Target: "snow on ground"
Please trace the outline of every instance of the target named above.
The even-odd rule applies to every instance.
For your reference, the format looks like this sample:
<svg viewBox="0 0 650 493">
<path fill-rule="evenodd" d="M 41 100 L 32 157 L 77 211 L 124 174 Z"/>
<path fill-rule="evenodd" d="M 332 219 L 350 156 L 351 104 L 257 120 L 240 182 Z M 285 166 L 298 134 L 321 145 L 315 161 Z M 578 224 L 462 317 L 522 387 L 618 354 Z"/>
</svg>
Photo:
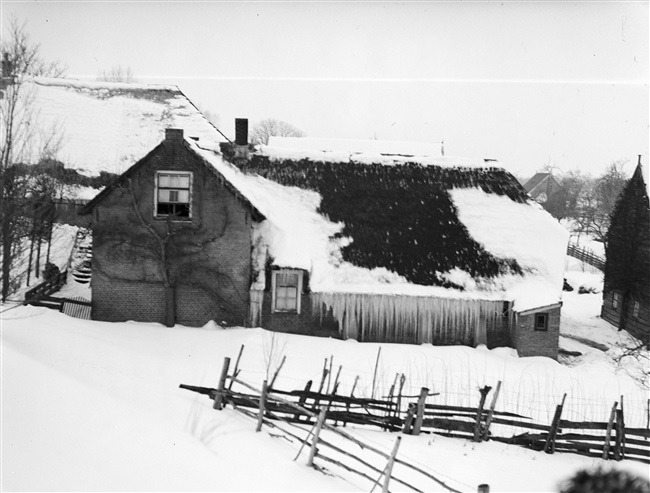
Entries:
<svg viewBox="0 0 650 493">
<path fill-rule="evenodd" d="M 341 394 L 349 393 L 357 374 L 360 378 L 354 395 L 370 396 L 379 347 L 381 351 L 377 371 L 377 396 L 385 395 L 398 372 L 406 375 L 405 395 L 417 395 L 422 385 L 441 395 L 429 399 L 431 403 L 477 406 L 478 388 L 503 382 L 497 409 L 518 413 L 548 423 L 564 391 L 568 394 L 563 418 L 605 421 L 614 401 L 625 395 L 626 425 L 645 427 L 647 394 L 628 373 L 616 367 L 617 345 L 631 343 L 632 338 L 599 318 L 603 274 L 567 256 L 565 276 L 575 291 L 563 293 L 564 301 L 560 344 L 565 353 L 560 363 L 544 358 L 518 358 L 513 350 L 446 346 L 375 344 L 272 333 L 259 329 L 223 329 L 212 323 L 202 328 L 172 327 L 140 323 L 106 323 L 74 319 L 46 308 L 2 306 L 0 335 L 1 353 L 1 490 L 78 491 L 368 491 L 371 485 L 348 473 L 333 469 L 337 476 L 325 475 L 305 466 L 306 452 L 294 462 L 300 444 L 265 433 L 254 433 L 255 423 L 230 409 L 214 411 L 208 398 L 178 388 L 179 383 L 216 387 L 224 356 L 234 358 L 244 344 L 240 378 L 259 387 L 284 355 L 288 356 L 275 387 L 286 390 L 303 388 L 307 380 L 319 381 L 325 358 L 333 357 L 334 368 L 341 364 Z M 461 491 L 473 492 L 480 483 L 489 483 L 493 491 L 556 491 L 558 483 L 579 469 L 605 463 L 600 460 L 569 454 L 549 455 L 495 442 L 479 443 L 433 435 L 403 436 L 399 457 L 424 469 Z M 386 452 L 391 450 L 397 434 L 347 427 L 348 431 Z M 60 295 L 91 297 L 89 288 L 70 279 Z M 608 465 L 647 476 L 647 465 L 628 461 Z M 445 491 L 432 483 L 421 484 L 398 466 L 395 474 L 417 484 L 426 491 Z M 62 261 L 70 254 L 57 247 Z M 579 295 L 580 286 L 594 292 Z"/>
<path fill-rule="evenodd" d="M 601 420 L 621 393 L 626 393 L 626 423 L 644 427 L 644 409 L 634 410 L 645 395 L 626 374 L 614 372 L 604 353 L 569 368 L 546 358 L 517 358 L 510 349 L 372 344 L 272 333 L 259 329 L 222 329 L 211 323 L 202 328 L 164 327 L 157 324 L 92 322 L 75 319 L 45 308 L 21 307 L 2 313 L 2 490 L 211 491 L 367 491 L 371 486 L 354 476 L 331 477 L 305 467 L 306 452 L 294 463 L 299 444 L 254 431 L 255 423 L 232 410 L 214 411 L 208 398 L 179 389 L 179 383 L 216 387 L 224 356 L 235 357 L 244 343 L 241 378 L 258 386 L 284 355 L 288 357 L 275 386 L 282 389 L 302 388 L 308 379 L 319 381 L 324 359 L 333 355 L 335 367 L 341 365 L 342 394 L 349 392 L 356 375 L 361 375 L 355 395 L 370 395 L 377 350 L 381 347 L 377 395 L 384 395 L 398 371 L 407 374 L 406 393 L 417 394 L 422 385 L 442 394 L 431 402 L 477 404 L 479 386 L 503 380 L 503 395 L 497 408 L 522 413 L 538 419 L 548 419 L 563 392 L 568 392 L 567 417 L 595 413 Z M 479 443 L 433 435 L 404 436 L 399 456 L 431 472 L 458 490 L 473 492 L 479 483 L 489 483 L 494 491 L 556 491 L 557 484 L 578 469 L 604 463 L 599 460 L 568 454 L 549 455 L 495 442 Z M 388 452 L 397 435 L 374 430 L 346 429 Z M 568 295 L 564 303 L 569 317 L 585 317 L 580 301 L 596 295 Z M 647 465 L 625 460 L 612 466 L 647 475 Z M 577 320 L 562 331 L 574 334 Z M 430 484 L 426 491 L 445 491 Z M 395 473 L 409 479 L 398 467 Z"/>
</svg>

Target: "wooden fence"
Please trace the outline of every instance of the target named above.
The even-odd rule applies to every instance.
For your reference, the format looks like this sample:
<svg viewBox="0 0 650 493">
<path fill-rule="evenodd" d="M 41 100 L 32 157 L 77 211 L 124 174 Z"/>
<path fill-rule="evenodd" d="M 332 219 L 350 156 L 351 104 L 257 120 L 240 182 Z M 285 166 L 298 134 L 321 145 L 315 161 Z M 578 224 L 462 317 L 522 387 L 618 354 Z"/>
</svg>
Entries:
<svg viewBox="0 0 650 493">
<path fill-rule="evenodd" d="M 401 419 L 395 413 L 398 408 L 394 399 L 370 399 L 339 396 L 334 393 L 312 392 L 308 383 L 305 390 L 288 392 L 276 390 L 264 380 L 261 390 L 237 378 L 239 373 L 238 366 L 241 355 L 240 351 L 233 373 L 229 376 L 230 358 L 225 359 L 217 389 L 180 384 L 181 388 L 206 395 L 214 400 L 213 408 L 221 410 L 227 403 L 241 413 L 257 421 L 256 431 L 260 431 L 264 425 L 281 431 L 289 437 L 302 443 L 295 460 L 302 454 L 303 450 L 308 450 L 307 465 L 323 471 L 325 463 L 354 474 L 370 482 L 373 490 L 380 484 L 383 492 L 388 492 L 390 482 L 397 483 L 413 491 L 422 493 L 431 489 L 431 484 L 435 483 L 453 493 L 462 493 L 426 470 L 398 457 L 401 436 L 397 437 L 391 452 L 389 453 L 361 440 L 342 429 L 348 423 L 368 425 L 396 431 L 401 428 L 393 425 Z M 410 483 L 395 473 L 398 466 L 402 474 L 408 470 Z M 233 383 L 245 388 L 247 393 L 237 392 L 232 390 Z M 330 433 L 326 438 L 323 433 L 323 429 Z M 321 391 L 324 386 L 324 377 L 321 383 Z M 352 452 L 360 449 L 363 453 Z M 306 433 L 305 425 L 310 426 Z M 350 412 L 344 411 L 349 406 Z"/>
<path fill-rule="evenodd" d="M 391 480 L 403 485 L 414 491 L 426 491 L 426 486 L 415 486 L 395 476 L 392 471 L 396 464 L 411 469 L 429 481 L 433 481 L 453 492 L 457 491 L 426 471 L 396 457 L 401 438 L 396 440 L 393 452 L 389 454 L 359 440 L 341 429 L 349 424 L 375 427 L 387 431 L 416 435 L 423 433 L 435 433 L 451 437 L 464 438 L 478 442 L 492 440 L 522 446 L 552 454 L 557 451 L 618 460 L 627 459 L 650 463 L 650 398 L 648 402 L 648 422 L 646 428 L 625 427 L 623 399 L 613 404 L 610 414 L 601 422 L 563 420 L 562 415 L 567 395 L 563 396 L 550 423 L 536 423 L 526 416 L 496 409 L 501 386 L 501 381 L 489 397 L 493 387 L 485 386 L 479 390 L 477 407 L 452 406 L 427 403 L 427 399 L 438 394 L 432 393 L 426 388 L 422 388 L 418 396 L 403 396 L 404 377 L 396 377 L 388 396 L 381 399 L 354 397 L 356 381 L 349 396 L 337 395 L 340 368 L 332 386 L 326 360 L 318 391 L 311 391 L 313 382 L 309 381 L 303 390 L 283 391 L 274 388 L 274 383 L 284 362 L 284 358 L 269 383 L 265 379 L 260 390 L 239 378 L 239 364 L 244 347 L 242 346 L 232 374 L 230 374 L 230 358 L 225 358 L 217 389 L 180 384 L 181 388 L 206 395 L 214 401 L 213 408 L 221 410 L 227 403 L 242 413 L 257 420 L 257 432 L 265 425 L 277 428 L 280 422 L 295 428 L 283 431 L 310 448 L 308 464 L 320 468 L 313 460 L 318 459 L 359 475 L 371 481 L 377 476 L 373 488 L 381 482 L 385 492 Z M 383 468 L 364 457 L 352 454 L 350 448 L 321 437 L 320 433 L 324 429 L 373 453 L 386 462 Z M 308 436 L 302 438 L 296 429 L 304 430 L 304 425 L 311 426 Z M 234 383 L 244 388 L 245 392 L 232 391 Z M 334 455 L 322 453 L 327 448 Z"/>
<path fill-rule="evenodd" d="M 575 244 L 569 244 L 567 250 L 568 255 L 584 262 L 604 272 L 605 264 L 605 259 L 592 251 L 583 247 L 581 247 Z"/>
<path fill-rule="evenodd" d="M 67 275 L 67 270 L 62 271 L 51 278 L 41 283 L 25 292 L 25 300 L 29 302 L 32 300 L 36 301 L 53 293 L 58 291 L 66 283 Z"/>
</svg>

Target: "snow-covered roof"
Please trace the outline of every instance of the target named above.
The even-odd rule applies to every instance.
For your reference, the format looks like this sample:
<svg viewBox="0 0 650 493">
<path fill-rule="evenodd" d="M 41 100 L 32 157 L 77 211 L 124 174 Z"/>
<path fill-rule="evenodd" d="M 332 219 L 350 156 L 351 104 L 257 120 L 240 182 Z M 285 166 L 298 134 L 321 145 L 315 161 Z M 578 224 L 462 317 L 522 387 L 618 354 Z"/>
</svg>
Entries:
<svg viewBox="0 0 650 493">
<path fill-rule="evenodd" d="M 270 136 L 268 147 L 308 151 L 335 152 L 345 152 L 353 154 L 366 153 L 372 153 L 386 155 L 419 156 L 424 157 L 437 157 L 443 155 L 441 142 L 424 142 L 393 141 L 364 139 L 346 139 Z"/>
<path fill-rule="evenodd" d="M 145 155 L 163 139 L 165 128 L 174 127 L 183 128 L 186 135 L 219 142 L 227 142 L 226 138 L 214 127 L 176 86 L 117 83 L 47 78 L 31 78 L 22 83 L 23 99 L 33 102 L 34 117 L 30 121 L 38 126 L 38 132 L 47 133 L 56 128 L 62 135 L 61 148 L 55 157 L 67 166 L 81 171 L 90 176 L 98 175 L 102 171 L 120 174 L 129 166 Z"/>
<path fill-rule="evenodd" d="M 271 136 L 267 146 L 260 145 L 257 152 L 276 160 L 290 159 L 294 160 L 307 159 L 315 161 L 333 162 L 337 163 L 346 162 L 361 164 L 375 164 L 394 165 L 408 163 L 416 163 L 424 165 L 475 167 L 485 167 L 487 162 L 495 164 L 495 160 L 490 160 L 451 156 L 443 156 L 442 143 L 438 142 L 423 143 L 419 142 L 368 140 L 317 138 L 299 137 L 283 137 Z"/>
<path fill-rule="evenodd" d="M 188 145 L 214 167 L 267 218 L 254 226 L 253 267 L 259 276 L 253 287 L 263 288 L 264 268 L 268 257 L 277 267 L 300 268 L 310 272 L 309 287 L 315 293 L 356 293 L 502 300 L 515 301 L 514 310 L 521 311 L 557 303 L 561 296 L 564 262 L 568 233 L 537 203 L 530 201 L 514 177 L 503 170 L 492 168 L 477 169 L 408 165 L 394 167 L 361 165 L 350 166 L 349 162 L 339 163 L 271 160 L 264 153 L 255 155 L 244 172 L 224 160 L 214 146 L 188 140 Z"/>
</svg>

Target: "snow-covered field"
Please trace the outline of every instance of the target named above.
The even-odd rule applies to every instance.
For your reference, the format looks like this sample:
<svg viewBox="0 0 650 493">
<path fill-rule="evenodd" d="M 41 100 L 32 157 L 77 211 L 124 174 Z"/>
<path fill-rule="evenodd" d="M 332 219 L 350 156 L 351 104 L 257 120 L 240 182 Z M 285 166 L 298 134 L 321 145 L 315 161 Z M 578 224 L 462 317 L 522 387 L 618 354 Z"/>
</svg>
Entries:
<svg viewBox="0 0 650 493">
<path fill-rule="evenodd" d="M 215 325 L 193 328 L 137 323 L 107 323 L 78 320 L 44 308 L 2 306 L 2 490 L 75 491 L 369 491 L 372 485 L 350 474 L 330 476 L 307 467 L 305 452 L 294 462 L 300 444 L 272 436 L 266 431 L 255 433 L 255 422 L 229 409 L 213 411 L 209 398 L 178 389 L 179 383 L 216 387 L 224 356 L 235 357 L 244 343 L 240 378 L 259 387 L 268 369 L 273 370 L 283 354 L 288 357 L 275 386 L 281 389 L 302 388 L 308 379 L 319 381 L 324 359 L 332 356 L 335 368 L 342 364 L 340 393 L 349 392 L 356 376 L 361 376 L 354 395 L 370 395 L 377 351 L 382 346 L 378 370 L 378 395 L 384 395 L 398 371 L 406 375 L 405 394 L 417 394 L 421 385 L 441 393 L 430 402 L 477 405 L 479 387 L 504 382 L 497 409 L 519 412 L 540 420 L 549 420 L 564 391 L 568 393 L 566 417 L 604 420 L 613 402 L 625 394 L 627 426 L 645 426 L 645 393 L 625 371 L 618 371 L 611 359 L 612 347 L 630 337 L 599 319 L 600 294 L 578 294 L 576 285 L 598 283 L 598 276 L 569 261 L 567 277 L 577 290 L 565 293 L 561 347 L 582 354 L 564 357 L 563 364 L 544 358 L 519 358 L 509 349 L 371 344 L 270 333 L 261 329 L 222 329 Z M 570 454 L 547 454 L 493 442 L 476 443 L 433 435 L 403 436 L 399 456 L 425 469 L 460 491 L 474 492 L 480 483 L 490 484 L 492 491 L 557 491 L 557 484 L 579 469 L 606 462 Z M 396 434 L 347 427 L 348 431 L 389 453 L 395 440 Z M 627 460 L 609 465 L 647 476 L 649 466 Z M 432 483 L 426 491 L 446 491 Z M 390 485 L 393 492 L 401 489 L 398 484 Z"/>
</svg>

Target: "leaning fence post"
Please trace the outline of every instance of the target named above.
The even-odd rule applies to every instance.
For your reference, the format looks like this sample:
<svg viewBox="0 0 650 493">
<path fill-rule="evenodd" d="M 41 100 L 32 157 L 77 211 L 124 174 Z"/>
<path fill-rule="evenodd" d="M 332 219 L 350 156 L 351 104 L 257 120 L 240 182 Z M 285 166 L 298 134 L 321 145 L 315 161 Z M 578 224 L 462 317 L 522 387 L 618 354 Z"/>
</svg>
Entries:
<svg viewBox="0 0 650 493">
<path fill-rule="evenodd" d="M 214 400 L 213 409 L 221 410 L 222 409 L 225 396 L 224 394 L 225 390 L 225 385 L 227 377 L 230 361 L 230 357 L 225 357 L 223 366 Z"/>
<path fill-rule="evenodd" d="M 488 413 L 485 425 L 485 429 L 483 431 L 482 440 L 488 440 L 489 430 L 493 417 L 494 411 L 499 394 L 502 382 L 498 380 L 497 386 L 493 395 L 492 401 Z"/>
<path fill-rule="evenodd" d="M 553 420 L 551 424 L 544 448 L 545 453 L 553 454 L 555 450 L 555 441 L 556 437 L 559 427 L 561 416 L 563 408 L 567 394 L 565 393 L 562 400 L 561 404 L 557 406 Z"/>
<path fill-rule="evenodd" d="M 407 434 L 412 434 L 412 429 L 411 429 L 413 421 L 414 416 L 416 412 L 416 404 L 412 403 L 409 403 L 408 406 L 407 414 L 404 420 L 404 424 L 403 428 L 402 433 Z"/>
<path fill-rule="evenodd" d="M 623 420 L 623 410 L 619 408 L 616 412 L 616 425 L 615 423 L 616 437 L 614 451 L 614 456 L 615 460 L 620 461 L 622 458 L 622 448 L 624 433 L 625 435 Z"/>
<path fill-rule="evenodd" d="M 645 428 L 647 432 L 650 432 L 650 398 L 646 403 L 646 417 Z M 650 433 L 646 433 L 645 439 L 647 440 Z"/>
<path fill-rule="evenodd" d="M 479 390 L 480 394 L 480 400 L 477 412 L 474 432 L 473 441 L 477 442 L 482 434 L 481 431 L 481 422 L 484 404 L 488 394 L 492 388 L 490 386 L 486 386 Z"/>
<path fill-rule="evenodd" d="M 260 394 L 259 408 L 258 419 L 257 423 L 256 432 L 262 431 L 261 430 L 263 423 L 264 412 L 265 412 L 266 399 L 268 391 L 267 381 L 265 379 L 263 382 L 261 396 Z"/>
<path fill-rule="evenodd" d="M 237 378 L 240 372 L 239 367 L 240 360 L 245 346 L 242 344 L 240 348 L 240 350 L 237 357 L 233 371 L 232 377 Z M 234 383 L 234 379 L 233 381 L 232 378 L 229 384 L 228 389 L 231 390 Z"/>
<path fill-rule="evenodd" d="M 313 465 L 314 458 L 316 454 L 319 435 L 325 420 L 327 409 L 324 407 L 322 407 L 319 414 L 317 424 L 312 437 L 312 443 L 307 463 L 307 466 L 312 467 Z"/>
<path fill-rule="evenodd" d="M 282 359 L 280 364 L 276 370 L 273 376 L 269 385 L 269 388 L 273 388 L 278 375 L 286 360 L 286 355 L 284 355 Z"/>
<path fill-rule="evenodd" d="M 615 419 L 618 402 L 615 402 L 612 408 L 606 430 L 605 442 L 603 450 L 602 459 L 608 460 L 610 446 L 611 434 Z"/>
<path fill-rule="evenodd" d="M 307 398 L 308 397 L 304 394 L 299 398 L 298 404 L 300 407 L 304 407 Z M 309 392 L 311 388 L 312 384 L 312 380 L 309 380 L 306 385 L 304 389 L 304 393 Z M 300 421 L 301 414 L 300 413 L 296 413 L 295 415 L 294 413 L 294 418 L 296 421 Z"/>
<path fill-rule="evenodd" d="M 398 450 L 400 443 L 402 437 L 398 436 L 393 448 L 392 452 L 387 465 L 385 469 L 385 478 L 384 482 L 382 486 L 382 493 L 388 493 L 388 488 L 392 472 L 392 470 Z"/>
<path fill-rule="evenodd" d="M 423 421 L 425 408 L 425 402 L 429 389 L 425 387 L 422 387 L 418 400 L 417 407 L 417 411 L 415 421 L 412 432 L 413 435 L 419 435 Z"/>
</svg>

